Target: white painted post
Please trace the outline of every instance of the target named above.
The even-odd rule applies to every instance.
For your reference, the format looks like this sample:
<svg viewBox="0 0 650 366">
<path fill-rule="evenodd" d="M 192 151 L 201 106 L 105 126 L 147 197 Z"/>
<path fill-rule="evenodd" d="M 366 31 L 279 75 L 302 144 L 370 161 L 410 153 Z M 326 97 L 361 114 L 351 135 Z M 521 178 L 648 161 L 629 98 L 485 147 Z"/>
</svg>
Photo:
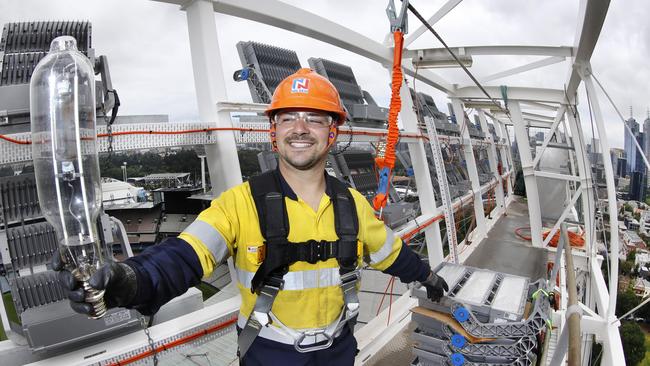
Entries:
<svg viewBox="0 0 650 366">
<path fill-rule="evenodd" d="M 497 136 L 504 142 L 501 146 L 501 153 L 503 169 L 504 172 L 510 172 L 513 168 L 512 158 L 511 153 L 511 145 L 507 130 L 504 124 L 500 120 L 496 119 L 493 122 L 495 125 Z M 506 179 L 506 184 L 507 194 L 510 198 L 513 194 L 512 182 L 514 182 L 514 177 L 510 174 Z"/>
<path fill-rule="evenodd" d="M 530 222 L 532 243 L 536 247 L 541 247 L 543 242 L 542 239 L 542 225 L 538 187 L 534 172 L 533 161 L 530 146 L 529 136 L 518 101 L 510 100 L 509 107 L 514 127 L 525 183 Z"/>
<path fill-rule="evenodd" d="M 481 192 L 476 163 L 468 127 L 469 121 L 465 119 L 465 115 L 463 105 L 460 99 L 456 98 L 452 98 L 452 105 L 457 122 L 462 132 L 461 138 L 467 170 L 470 180 L 474 196 L 474 210 L 476 225 L 473 236 L 473 241 L 478 242 L 484 238 L 487 232 Z"/>
<path fill-rule="evenodd" d="M 226 111 L 218 111 L 217 106 L 217 101 L 227 101 L 226 85 L 222 69 L 222 62 L 219 47 L 219 43 L 212 1 L 202 0 L 193 0 L 184 9 L 187 15 L 188 29 L 195 86 L 200 117 L 202 121 L 216 122 L 216 127 L 232 127 L 230 113 Z M 212 194 L 216 196 L 223 191 L 242 182 L 239 163 L 234 135 L 230 133 L 218 133 L 216 137 L 217 143 L 205 146 L 212 188 Z"/>
<path fill-rule="evenodd" d="M 607 136 L 607 132 L 604 127 L 602 114 L 594 86 L 589 66 L 581 66 L 581 76 L 584 82 L 592 107 L 594 119 L 597 127 L 601 148 L 603 155 L 603 164 L 605 172 L 607 191 L 608 210 L 610 213 L 610 227 L 612 231 L 618 230 L 616 198 L 613 169 L 611 161 L 609 157 L 610 148 Z M 607 319 L 615 319 L 615 314 L 618 279 L 618 262 L 619 244 L 617 232 L 610 235 L 610 254 L 609 303 L 607 311 Z"/>
<path fill-rule="evenodd" d="M 201 186 L 204 194 L 205 193 L 207 192 L 206 180 L 205 169 L 205 160 L 206 156 L 204 155 L 199 155 L 198 157 L 200 158 L 201 166 Z"/>
<path fill-rule="evenodd" d="M 227 101 L 226 85 L 223 73 L 214 11 L 212 1 L 204 0 L 194 0 L 184 7 L 187 17 L 189 38 L 195 86 L 200 117 L 202 121 L 216 122 L 216 127 L 232 127 L 229 111 L 218 111 L 217 106 L 217 101 Z M 216 196 L 225 190 L 242 182 L 241 173 L 235 140 L 233 133 L 219 133 L 216 137 L 216 144 L 205 145 L 205 149 L 212 188 L 212 195 Z M 227 260 L 232 282 L 238 281 L 232 258 Z"/>
<path fill-rule="evenodd" d="M 504 195 L 502 182 L 500 174 L 498 173 L 497 156 L 495 142 L 492 135 L 488 130 L 488 126 L 484 111 L 482 109 L 478 109 L 479 120 L 481 125 L 482 130 L 486 133 L 487 139 L 489 146 L 488 151 L 487 149 L 489 163 L 491 170 L 497 182 L 495 188 L 496 216 L 497 218 L 505 208 Z M 496 131 L 497 126 L 494 126 Z"/>
<path fill-rule="evenodd" d="M 421 210 L 423 215 L 433 215 L 436 211 L 435 197 L 424 146 L 422 139 L 418 139 L 417 142 L 408 143 L 408 147 L 414 171 L 416 185 L 419 198 Z M 430 266 L 434 267 L 444 260 L 443 247 L 440 231 L 439 221 L 436 221 L 425 229 L 425 235 Z M 407 85 L 403 82 L 400 94 L 402 102 L 402 108 L 399 115 L 405 130 L 411 132 L 418 132 L 419 128 L 417 118 L 413 108 L 413 102 Z"/>
<path fill-rule="evenodd" d="M 566 114 L 572 138 L 575 156 L 575 160 L 580 178 L 580 188 L 582 192 L 581 200 L 584 214 L 584 225 L 586 233 L 585 238 L 587 245 L 586 252 L 590 255 L 595 247 L 591 245 L 596 241 L 593 236 L 594 232 L 592 223 L 594 222 L 595 207 L 596 203 L 593 197 L 593 185 L 591 177 L 591 168 L 588 158 L 586 154 L 586 147 L 584 143 L 584 135 L 581 127 L 571 112 Z"/>
</svg>

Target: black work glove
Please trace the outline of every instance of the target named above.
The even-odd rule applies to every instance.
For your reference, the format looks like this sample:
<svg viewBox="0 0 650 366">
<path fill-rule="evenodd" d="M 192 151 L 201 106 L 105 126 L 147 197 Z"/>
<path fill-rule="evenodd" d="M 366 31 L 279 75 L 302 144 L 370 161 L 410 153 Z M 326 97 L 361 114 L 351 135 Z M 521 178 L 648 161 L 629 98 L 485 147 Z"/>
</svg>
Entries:
<svg viewBox="0 0 650 366">
<path fill-rule="evenodd" d="M 136 275 L 133 269 L 125 263 L 115 262 L 111 262 L 99 268 L 88 280 L 88 284 L 92 287 L 98 290 L 105 290 L 103 297 L 107 307 L 108 308 L 128 306 L 135 296 L 137 289 L 137 284 Z M 85 296 L 81 281 L 77 280 L 72 273 L 64 268 L 64 264 L 60 253 L 57 249 L 54 254 L 52 260 L 52 264 L 53 270 L 57 271 L 59 280 L 67 297 L 69 298 L 72 309 L 76 312 L 89 315 L 92 311 L 92 305 L 85 301 Z"/>
<path fill-rule="evenodd" d="M 431 272 L 429 276 L 425 281 L 420 283 L 426 288 L 427 293 L 427 297 L 431 300 L 437 302 L 441 299 L 445 291 L 449 291 L 448 285 L 445 280 L 441 277 Z"/>
</svg>

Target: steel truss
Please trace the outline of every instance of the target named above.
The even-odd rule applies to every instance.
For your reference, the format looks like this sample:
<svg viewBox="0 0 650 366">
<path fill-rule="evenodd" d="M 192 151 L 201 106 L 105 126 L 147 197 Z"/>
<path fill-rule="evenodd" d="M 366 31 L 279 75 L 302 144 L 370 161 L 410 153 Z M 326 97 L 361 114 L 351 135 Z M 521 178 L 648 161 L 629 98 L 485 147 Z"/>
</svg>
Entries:
<svg viewBox="0 0 650 366">
<path fill-rule="evenodd" d="M 586 234 L 586 249 L 584 253 L 574 252 L 574 260 L 586 284 L 585 296 L 581 300 L 581 337 L 602 342 L 604 364 L 624 364 L 624 357 L 615 314 L 618 262 L 611 260 L 609 293 L 599 267 L 602 258 L 595 253 L 595 208 L 592 179 L 585 152 L 585 144 L 580 124 L 570 112 L 574 108 L 576 91 L 583 80 L 593 107 L 603 154 L 609 152 L 609 145 L 589 67 L 589 62 L 608 10 L 609 1 L 582 0 L 580 4 L 575 45 L 564 47 L 507 46 L 465 48 L 474 54 L 519 55 L 539 55 L 547 59 L 483 77 L 478 80 L 492 80 L 568 59 L 567 90 L 536 88 L 509 87 L 505 97 L 500 88 L 487 86 L 488 95 L 508 106 L 509 114 L 478 108 L 480 124 L 486 130 L 488 116 L 495 126 L 498 142 L 487 137 L 489 166 L 496 179 L 482 186 L 478 182 L 477 168 L 473 152 L 474 145 L 466 127 L 460 139 L 473 190 L 464 198 L 472 200 L 476 217 L 475 242 L 459 256 L 461 261 L 469 255 L 502 214 L 512 199 L 511 177 L 514 165 L 508 128 L 512 126 L 518 145 L 527 193 L 533 246 L 541 247 L 547 244 L 542 238 L 542 222 L 536 178 L 543 177 L 565 181 L 570 198 L 566 206 L 573 206 L 581 200 L 580 223 Z M 216 127 L 233 127 L 228 110 L 218 107 L 228 100 L 219 44 L 218 31 L 213 12 L 225 14 L 277 27 L 337 46 L 385 65 L 392 62 L 391 45 L 380 43 L 325 18 L 277 0 L 156 0 L 160 2 L 178 5 L 186 12 L 196 91 L 201 121 L 214 121 Z M 406 293 L 392 305 L 393 317 L 389 317 L 386 310 L 357 332 L 360 352 L 356 364 L 362 364 L 376 353 L 407 324 L 410 317 L 408 309 L 416 303 Z M 239 169 L 235 135 L 219 133 L 205 146 L 215 194 L 241 182 L 241 176 L 233 173 Z M 551 136 L 563 129 L 564 143 L 570 147 L 571 175 L 554 174 L 537 169 L 539 157 L 532 158 L 528 127 L 546 128 L 550 131 L 542 145 L 542 152 L 550 146 Z M 441 207 L 435 207 L 435 197 L 428 167 L 423 138 L 408 141 L 420 201 L 431 203 L 422 205 L 422 215 L 401 230 L 405 232 L 442 213 Z M 462 85 L 457 87 L 433 72 L 419 69 L 417 79 L 447 94 L 461 125 L 469 123 L 463 116 L 465 103 L 485 102 L 488 98 L 474 85 Z M 435 265 L 444 260 L 439 226 L 436 220 L 424 230 L 431 264 Z M 406 133 L 419 134 L 417 120 L 407 88 L 403 87 L 401 119 Z M 609 212 L 616 212 L 613 173 L 610 159 L 604 158 Z M 489 219 L 484 215 L 481 194 L 495 187 L 496 212 Z M 429 20 L 434 23 L 460 4 L 461 0 L 448 0 Z M 554 313 L 554 323 L 563 335 L 566 331 L 565 323 L 566 303 L 563 299 L 561 310 Z M 618 236 L 615 232 L 611 237 L 610 257 L 616 259 L 619 247 Z M 426 31 L 421 26 L 406 39 L 407 46 Z M 117 352 L 128 352 L 142 344 L 120 344 Z M 167 332 L 177 323 L 152 327 L 152 331 Z M 581 364 L 587 365 L 591 347 L 585 347 Z M 502 159 L 503 175 L 498 173 L 497 148 Z M 414 68 L 405 62 L 405 74 L 415 76 Z M 610 215 L 610 227 L 618 228 L 615 215 Z M 569 211 L 565 211 L 554 227 L 565 221 Z M 561 278 L 562 299 L 566 298 L 565 281 Z M 416 50 L 406 49 L 404 57 L 411 57 Z M 566 355 L 556 352 L 554 359 L 563 360 Z M 505 192 L 500 183 L 507 181 Z M 568 338 L 560 336 L 560 344 Z M 540 110 L 553 115 L 538 114 Z"/>
</svg>

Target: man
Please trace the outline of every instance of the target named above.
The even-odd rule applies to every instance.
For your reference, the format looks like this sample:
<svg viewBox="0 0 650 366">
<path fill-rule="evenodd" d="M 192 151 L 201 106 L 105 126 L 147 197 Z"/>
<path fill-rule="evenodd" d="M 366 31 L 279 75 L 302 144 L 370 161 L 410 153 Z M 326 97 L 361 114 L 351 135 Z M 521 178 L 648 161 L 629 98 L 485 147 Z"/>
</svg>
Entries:
<svg viewBox="0 0 650 366">
<path fill-rule="evenodd" d="M 92 287 L 105 290 L 104 297 L 108 307 L 120 306 L 137 309 L 144 314 L 153 314 L 166 302 L 194 286 L 230 255 L 234 258 L 242 301 L 238 323 L 240 358 L 244 365 L 353 365 L 357 344 L 351 332 L 358 313 L 359 269 L 363 259 L 372 267 L 398 277 L 405 283 L 419 281 L 425 286 L 430 297 L 437 301 L 448 288 L 444 280 L 431 272 L 430 268 L 378 219 L 364 196 L 325 173 L 327 155 L 346 116 L 337 91 L 328 80 L 309 69 L 302 69 L 280 82 L 266 113 L 270 119 L 272 147 L 279 155 L 279 168 L 223 192 L 183 233 L 120 263 L 112 263 L 98 270 L 89 281 Z M 71 289 L 69 296 L 73 309 L 82 313 L 90 313 L 90 304 L 84 302 L 82 291 L 69 272 L 61 271 L 62 284 Z M 61 257 L 56 255 L 52 267 L 62 269 Z"/>
</svg>

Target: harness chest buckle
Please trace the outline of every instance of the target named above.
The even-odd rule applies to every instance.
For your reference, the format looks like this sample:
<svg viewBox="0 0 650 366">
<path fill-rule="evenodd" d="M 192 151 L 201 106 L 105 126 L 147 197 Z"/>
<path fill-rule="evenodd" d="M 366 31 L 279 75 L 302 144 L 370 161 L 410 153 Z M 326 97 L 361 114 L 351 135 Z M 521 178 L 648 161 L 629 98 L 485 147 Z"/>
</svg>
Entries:
<svg viewBox="0 0 650 366">
<path fill-rule="evenodd" d="M 325 261 L 330 258 L 329 253 L 331 245 L 326 241 L 321 241 L 311 240 L 307 242 L 309 247 L 308 257 L 306 261 L 311 264 L 315 264 L 319 261 Z"/>
</svg>

